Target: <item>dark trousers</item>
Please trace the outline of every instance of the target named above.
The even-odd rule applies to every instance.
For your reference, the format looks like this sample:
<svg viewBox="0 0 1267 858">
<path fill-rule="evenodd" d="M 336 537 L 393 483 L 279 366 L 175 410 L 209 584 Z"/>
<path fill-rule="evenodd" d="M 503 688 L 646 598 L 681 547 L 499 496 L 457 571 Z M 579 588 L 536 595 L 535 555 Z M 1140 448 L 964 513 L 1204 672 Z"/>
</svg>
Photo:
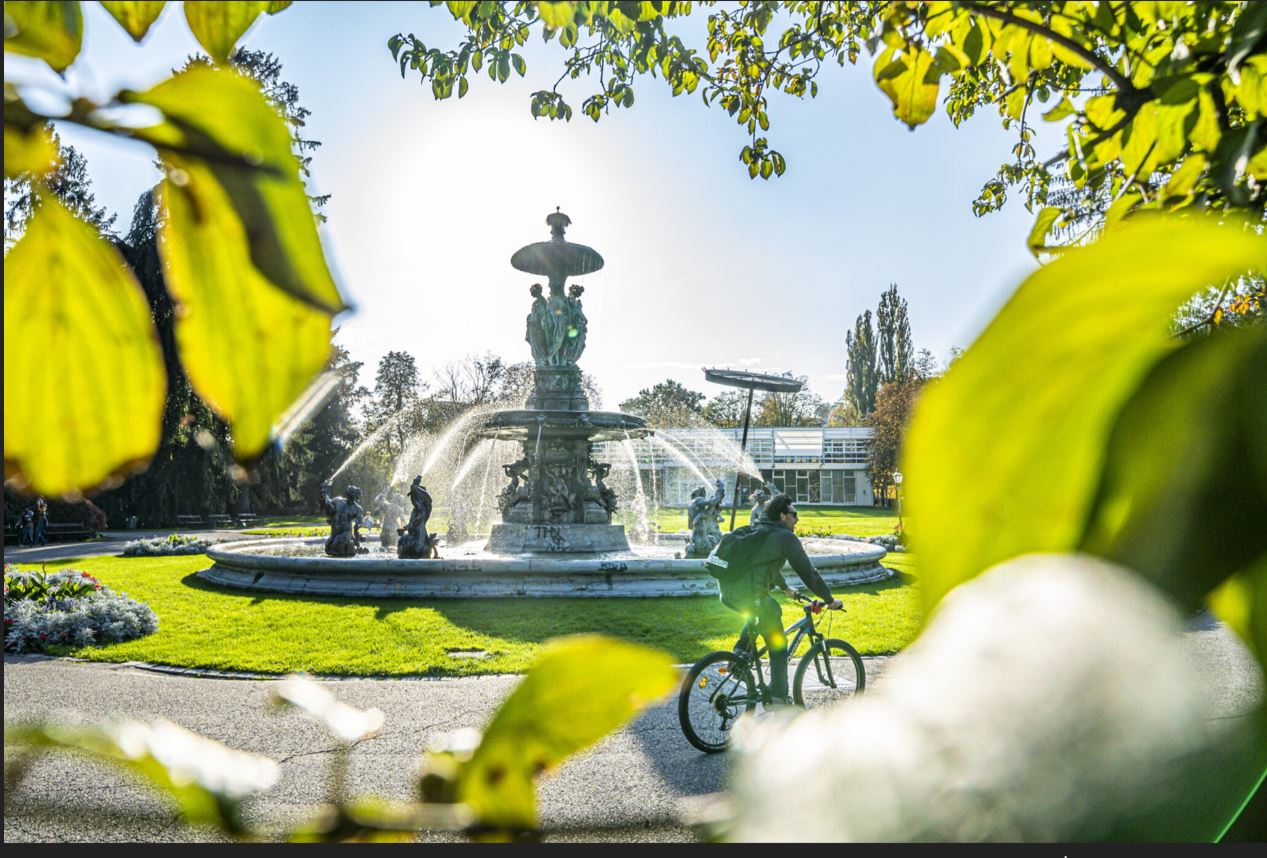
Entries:
<svg viewBox="0 0 1267 858">
<path fill-rule="evenodd" d="M 769 691 L 774 698 L 786 698 L 788 694 L 788 661 L 787 642 L 783 631 L 781 606 L 773 597 L 767 595 L 757 602 L 756 627 L 767 649 L 770 667 Z M 736 649 L 746 645 L 746 638 L 742 635 Z"/>
</svg>

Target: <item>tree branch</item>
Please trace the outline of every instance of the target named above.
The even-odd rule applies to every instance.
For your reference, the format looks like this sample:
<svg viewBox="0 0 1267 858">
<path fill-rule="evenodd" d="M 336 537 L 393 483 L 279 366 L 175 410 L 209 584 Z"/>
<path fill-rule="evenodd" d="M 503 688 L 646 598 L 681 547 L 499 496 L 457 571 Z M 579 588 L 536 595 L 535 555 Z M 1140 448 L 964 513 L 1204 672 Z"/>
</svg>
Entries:
<svg viewBox="0 0 1267 858">
<path fill-rule="evenodd" d="M 1129 80 L 1095 52 L 1085 47 L 1074 40 L 1060 34 L 1041 24 L 1017 16 L 1009 12 L 966 0 L 960 0 L 959 5 L 971 12 L 1029 30 L 1054 42 L 1083 58 L 1112 81 L 1123 93 L 1137 97 L 1141 92 Z"/>
</svg>

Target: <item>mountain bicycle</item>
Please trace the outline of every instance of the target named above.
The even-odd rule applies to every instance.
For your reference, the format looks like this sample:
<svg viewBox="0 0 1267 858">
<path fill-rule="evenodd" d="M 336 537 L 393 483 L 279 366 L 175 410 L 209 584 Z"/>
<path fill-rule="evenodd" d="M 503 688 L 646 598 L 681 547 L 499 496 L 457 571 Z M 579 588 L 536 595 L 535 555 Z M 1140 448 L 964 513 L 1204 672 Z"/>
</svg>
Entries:
<svg viewBox="0 0 1267 858">
<path fill-rule="evenodd" d="M 769 706 L 772 699 L 761 664 L 767 648 L 757 648 L 756 616 L 745 624 L 737 651 L 714 651 L 697 660 L 688 671 L 679 694 L 678 705 L 679 720 L 685 736 L 694 747 L 708 753 L 720 752 L 728 747 L 731 729 L 740 716 L 755 709 L 758 703 Z M 795 591 L 793 598 L 803 603 L 804 617 L 788 627 L 784 633 L 789 642 L 789 672 L 793 672 L 792 690 L 794 704 L 806 708 L 819 707 L 850 698 L 865 689 L 866 677 L 860 654 L 847 642 L 837 638 L 827 638 L 816 628 L 814 619 L 826 606 Z M 807 648 L 797 657 L 803 642 L 808 642 Z"/>
</svg>

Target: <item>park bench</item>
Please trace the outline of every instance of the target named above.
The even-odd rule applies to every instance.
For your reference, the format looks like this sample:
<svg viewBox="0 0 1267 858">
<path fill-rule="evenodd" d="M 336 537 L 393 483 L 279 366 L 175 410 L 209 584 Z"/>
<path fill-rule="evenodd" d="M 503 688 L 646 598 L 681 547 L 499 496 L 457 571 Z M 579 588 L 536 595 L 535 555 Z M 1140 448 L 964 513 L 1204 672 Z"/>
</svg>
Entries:
<svg viewBox="0 0 1267 858">
<path fill-rule="evenodd" d="M 203 526 L 203 517 L 199 515 L 177 515 L 176 518 L 178 528 L 195 528 Z"/>
<path fill-rule="evenodd" d="M 219 528 L 226 528 L 233 525 L 233 521 L 232 516 L 225 514 L 216 514 L 205 517 L 209 526 Z"/>
<path fill-rule="evenodd" d="M 82 540 L 94 538 L 97 534 L 77 522 L 50 522 L 46 524 L 44 536 L 47 543 L 56 542 Z M 4 545 L 17 545 L 19 538 L 17 526 L 6 526 L 3 539 Z"/>
<path fill-rule="evenodd" d="M 235 524 L 239 527 L 246 527 L 255 522 L 258 517 L 256 514 L 250 513 L 237 513 Z"/>
</svg>

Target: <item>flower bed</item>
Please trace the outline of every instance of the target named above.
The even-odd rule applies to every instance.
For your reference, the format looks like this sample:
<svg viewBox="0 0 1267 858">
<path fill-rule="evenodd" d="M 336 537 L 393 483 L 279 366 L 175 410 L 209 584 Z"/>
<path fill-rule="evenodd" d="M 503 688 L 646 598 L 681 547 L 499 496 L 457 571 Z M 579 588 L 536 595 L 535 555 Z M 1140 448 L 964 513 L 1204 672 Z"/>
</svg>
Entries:
<svg viewBox="0 0 1267 858">
<path fill-rule="evenodd" d="M 40 652 L 54 646 L 80 646 L 123 641 L 153 633 L 158 627 L 157 617 L 150 608 L 121 594 L 116 594 L 88 573 L 69 569 L 47 574 L 39 571 L 20 571 L 6 564 L 4 568 L 4 652 Z"/>
<path fill-rule="evenodd" d="M 157 537 L 131 541 L 125 544 L 121 556 L 134 557 L 142 556 L 146 557 L 192 555 L 203 553 L 214 541 L 191 535 L 170 534 L 166 537 Z"/>
</svg>

